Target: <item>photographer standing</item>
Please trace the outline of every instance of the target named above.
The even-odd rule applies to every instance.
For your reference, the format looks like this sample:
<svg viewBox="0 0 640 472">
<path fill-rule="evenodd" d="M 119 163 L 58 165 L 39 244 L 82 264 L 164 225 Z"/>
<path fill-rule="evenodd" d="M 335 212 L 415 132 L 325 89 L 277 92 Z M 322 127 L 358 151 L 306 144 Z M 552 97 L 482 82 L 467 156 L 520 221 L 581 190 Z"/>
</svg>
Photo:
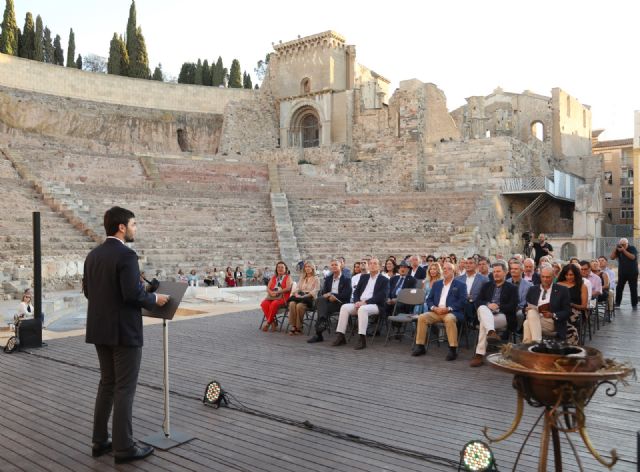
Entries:
<svg viewBox="0 0 640 472">
<path fill-rule="evenodd" d="M 533 244 L 533 248 L 535 252 L 534 261 L 535 259 L 535 266 L 538 267 L 541 258 L 549 255 L 553 256 L 553 249 L 552 245 L 547 242 L 545 234 L 541 233 L 540 232 L 538 242 Z"/>
<path fill-rule="evenodd" d="M 618 280 L 616 290 L 615 306 L 619 307 L 621 302 L 625 284 L 628 282 L 630 291 L 632 308 L 636 310 L 638 301 L 637 294 L 638 264 L 637 258 L 638 252 L 634 246 L 630 246 L 626 238 L 621 238 L 616 247 L 611 254 L 611 259 L 618 259 Z"/>
</svg>

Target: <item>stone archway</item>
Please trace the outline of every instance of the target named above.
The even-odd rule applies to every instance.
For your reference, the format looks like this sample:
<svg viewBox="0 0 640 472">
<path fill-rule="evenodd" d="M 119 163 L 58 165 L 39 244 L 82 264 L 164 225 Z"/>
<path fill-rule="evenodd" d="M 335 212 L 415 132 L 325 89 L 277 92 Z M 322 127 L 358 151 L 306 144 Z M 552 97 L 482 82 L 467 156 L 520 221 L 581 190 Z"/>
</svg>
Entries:
<svg viewBox="0 0 640 472">
<path fill-rule="evenodd" d="M 291 119 L 291 123 L 289 129 L 289 147 L 300 147 L 307 148 L 320 146 L 321 124 L 317 110 L 310 106 L 303 106 L 297 110 Z"/>
</svg>

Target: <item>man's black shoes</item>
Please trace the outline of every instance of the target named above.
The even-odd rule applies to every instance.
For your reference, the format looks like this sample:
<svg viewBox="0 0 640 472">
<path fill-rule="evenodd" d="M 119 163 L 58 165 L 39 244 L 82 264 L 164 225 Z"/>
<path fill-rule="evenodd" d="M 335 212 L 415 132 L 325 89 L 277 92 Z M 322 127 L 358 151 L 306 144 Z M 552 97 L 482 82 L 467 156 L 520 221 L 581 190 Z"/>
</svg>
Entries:
<svg viewBox="0 0 640 472">
<path fill-rule="evenodd" d="M 307 343 L 314 343 L 321 342 L 323 341 L 323 337 L 322 334 L 317 334 L 307 340 Z"/>
<path fill-rule="evenodd" d="M 457 357 L 457 348 L 455 347 L 451 347 L 450 346 L 449 351 L 445 359 L 447 360 L 445 361 L 452 361 L 456 359 Z"/>
<path fill-rule="evenodd" d="M 360 350 L 366 348 L 366 336 L 364 335 L 359 335 L 359 339 L 358 343 L 355 347 L 354 349 L 356 350 Z"/>
<path fill-rule="evenodd" d="M 154 452 L 154 448 L 150 446 L 141 446 L 135 445 L 130 448 L 124 451 L 114 452 L 115 464 L 124 463 L 146 458 Z"/>
<path fill-rule="evenodd" d="M 346 343 L 346 339 L 344 334 L 339 332 L 338 332 L 336 338 L 332 344 L 332 346 L 338 346 L 345 345 Z"/>
<path fill-rule="evenodd" d="M 412 356 L 420 356 L 426 354 L 426 350 L 424 345 L 418 344 L 416 344 L 411 353 Z"/>
<path fill-rule="evenodd" d="M 112 442 L 110 439 L 102 442 L 93 443 L 92 448 L 92 457 L 99 457 L 103 455 L 112 451 Z"/>
</svg>

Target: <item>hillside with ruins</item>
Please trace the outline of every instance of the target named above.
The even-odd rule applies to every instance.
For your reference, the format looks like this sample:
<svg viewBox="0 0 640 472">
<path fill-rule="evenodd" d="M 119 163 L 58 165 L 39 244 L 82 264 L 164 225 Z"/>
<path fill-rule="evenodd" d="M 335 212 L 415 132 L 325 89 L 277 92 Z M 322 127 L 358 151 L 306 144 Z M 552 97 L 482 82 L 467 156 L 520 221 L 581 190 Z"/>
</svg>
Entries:
<svg viewBox="0 0 640 472">
<path fill-rule="evenodd" d="M 547 96 L 531 92 L 513 93 L 497 88 L 486 96 L 469 97 L 465 106 L 449 111 L 443 84 L 426 83 L 416 79 L 404 80 L 392 91 L 388 79 L 357 61 L 356 48 L 337 32 L 330 31 L 273 45 L 266 76 L 259 91 L 161 83 L 68 69 L 0 54 L 0 157 L 2 249 L 0 297 L 13 297 L 31 282 L 31 211 L 43 212 L 44 284 L 51 289 L 77 287 L 85 254 L 105 237 L 100 220 L 105 210 L 116 204 L 132 209 L 141 225 L 135 246 L 145 270 L 170 275 L 182 270 L 245 266 L 271 267 L 278 258 L 293 263 L 303 258 L 324 266 L 330 257 L 343 255 L 351 262 L 366 253 L 379 256 L 445 252 L 494 254 L 518 251 L 523 231 L 547 232 L 565 255 L 588 252 L 601 220 L 600 161 L 593 158 L 591 148 L 591 108 L 557 87 Z"/>
</svg>

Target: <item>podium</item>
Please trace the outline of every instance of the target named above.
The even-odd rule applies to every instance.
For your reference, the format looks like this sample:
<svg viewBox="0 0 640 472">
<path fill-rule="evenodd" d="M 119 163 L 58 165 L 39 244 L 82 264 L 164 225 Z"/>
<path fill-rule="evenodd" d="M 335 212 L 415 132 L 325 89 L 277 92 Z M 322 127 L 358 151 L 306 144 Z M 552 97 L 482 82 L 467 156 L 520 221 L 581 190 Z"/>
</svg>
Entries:
<svg viewBox="0 0 640 472">
<path fill-rule="evenodd" d="M 165 294 L 170 296 L 169 302 L 162 307 L 157 306 L 151 311 L 143 309 L 142 315 L 157 318 L 161 318 L 163 323 L 163 381 L 164 403 L 164 420 L 162 426 L 162 431 L 142 438 L 140 441 L 161 450 L 167 450 L 194 439 L 194 436 L 187 433 L 176 431 L 171 431 L 170 423 L 169 380 L 168 330 L 168 323 L 174 316 L 187 288 L 187 284 L 183 283 L 169 282 L 161 282 L 156 292 Z"/>
</svg>

